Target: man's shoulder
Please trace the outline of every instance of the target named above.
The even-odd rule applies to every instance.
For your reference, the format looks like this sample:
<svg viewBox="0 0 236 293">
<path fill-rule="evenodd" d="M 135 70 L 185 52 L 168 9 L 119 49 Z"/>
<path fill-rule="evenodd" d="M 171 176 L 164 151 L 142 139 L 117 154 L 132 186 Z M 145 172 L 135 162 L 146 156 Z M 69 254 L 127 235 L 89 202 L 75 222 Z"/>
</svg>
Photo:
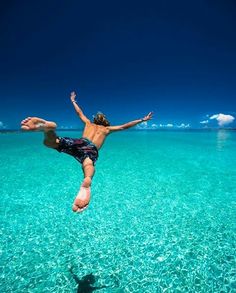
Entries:
<svg viewBox="0 0 236 293">
<path fill-rule="evenodd" d="M 99 131 L 107 132 L 109 131 L 108 127 L 102 125 L 98 125 L 92 122 L 88 123 L 85 125 L 91 129 L 93 129 Z"/>
</svg>

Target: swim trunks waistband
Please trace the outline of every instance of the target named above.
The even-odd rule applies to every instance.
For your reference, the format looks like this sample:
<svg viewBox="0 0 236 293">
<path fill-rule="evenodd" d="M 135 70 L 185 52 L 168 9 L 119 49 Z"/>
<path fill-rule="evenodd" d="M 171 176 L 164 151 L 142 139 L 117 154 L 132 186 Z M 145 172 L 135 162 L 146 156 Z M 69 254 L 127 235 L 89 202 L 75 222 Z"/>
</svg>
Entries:
<svg viewBox="0 0 236 293">
<path fill-rule="evenodd" d="M 85 137 L 80 138 L 83 139 L 87 141 L 90 145 L 92 145 L 97 148 L 97 147 L 92 141 Z"/>
</svg>

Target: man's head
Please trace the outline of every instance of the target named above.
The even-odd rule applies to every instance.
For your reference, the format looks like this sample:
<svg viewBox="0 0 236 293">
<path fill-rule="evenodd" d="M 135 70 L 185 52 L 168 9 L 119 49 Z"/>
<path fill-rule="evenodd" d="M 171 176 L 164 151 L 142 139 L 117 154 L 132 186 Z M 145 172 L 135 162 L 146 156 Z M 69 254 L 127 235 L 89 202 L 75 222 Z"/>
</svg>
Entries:
<svg viewBox="0 0 236 293">
<path fill-rule="evenodd" d="M 94 120 L 93 121 L 94 124 L 105 126 L 110 126 L 110 122 L 106 119 L 106 117 L 103 113 L 99 112 L 95 115 L 97 116 L 93 116 Z"/>
</svg>

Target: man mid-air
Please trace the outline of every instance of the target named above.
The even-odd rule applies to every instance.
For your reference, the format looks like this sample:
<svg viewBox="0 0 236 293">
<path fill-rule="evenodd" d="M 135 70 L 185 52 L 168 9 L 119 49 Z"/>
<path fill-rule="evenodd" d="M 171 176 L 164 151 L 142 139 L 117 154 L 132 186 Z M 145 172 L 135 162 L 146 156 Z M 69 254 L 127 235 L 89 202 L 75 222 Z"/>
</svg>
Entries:
<svg viewBox="0 0 236 293">
<path fill-rule="evenodd" d="M 43 119 L 35 117 L 28 117 L 21 122 L 21 129 L 27 131 L 38 131 L 40 130 L 44 132 L 44 142 L 45 146 L 52 148 L 60 152 L 66 153 L 72 156 L 81 163 L 84 175 L 84 179 L 82 183 L 79 191 L 74 201 L 72 208 L 73 212 L 82 212 L 89 204 L 91 192 L 91 184 L 95 169 L 94 165 L 98 157 L 98 151 L 103 144 L 107 136 L 112 132 L 127 129 L 152 118 L 152 112 L 143 118 L 126 123 L 122 125 L 115 126 L 111 126 L 105 115 L 101 113 L 97 113 L 92 122 L 86 117 L 74 98 L 76 98 L 76 93 L 72 91 L 70 98 L 76 112 L 84 124 L 84 130 L 81 138 L 57 137 L 55 130 L 57 126 L 55 122 L 47 121 Z"/>
</svg>

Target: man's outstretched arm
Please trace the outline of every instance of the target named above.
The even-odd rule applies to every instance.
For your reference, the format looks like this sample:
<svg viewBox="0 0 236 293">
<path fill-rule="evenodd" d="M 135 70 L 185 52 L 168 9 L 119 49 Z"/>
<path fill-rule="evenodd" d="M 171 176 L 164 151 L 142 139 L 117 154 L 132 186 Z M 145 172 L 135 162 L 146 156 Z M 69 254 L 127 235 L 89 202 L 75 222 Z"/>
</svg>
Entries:
<svg viewBox="0 0 236 293">
<path fill-rule="evenodd" d="M 135 120 L 121 125 L 115 126 L 111 126 L 105 127 L 112 132 L 112 131 L 116 131 L 123 130 L 130 128 L 138 124 L 149 120 L 152 119 L 153 112 L 150 112 L 149 114 L 144 117 L 140 119 Z"/>
<path fill-rule="evenodd" d="M 78 105 L 75 99 L 76 98 L 76 94 L 73 90 L 73 92 L 71 92 L 70 98 L 72 103 L 74 107 L 76 112 L 80 118 L 84 123 L 87 123 L 91 121 L 84 115 L 82 110 L 81 109 Z"/>
</svg>

